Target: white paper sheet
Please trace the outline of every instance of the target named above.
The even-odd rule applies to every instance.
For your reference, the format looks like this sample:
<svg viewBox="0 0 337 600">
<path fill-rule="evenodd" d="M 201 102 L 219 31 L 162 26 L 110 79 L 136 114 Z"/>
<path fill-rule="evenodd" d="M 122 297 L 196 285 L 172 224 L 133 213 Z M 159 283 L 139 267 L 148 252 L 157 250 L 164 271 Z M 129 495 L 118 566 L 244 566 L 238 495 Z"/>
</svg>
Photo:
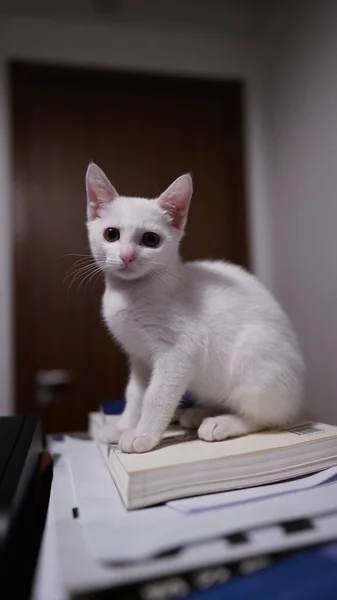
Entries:
<svg viewBox="0 0 337 600">
<path fill-rule="evenodd" d="M 68 590 L 79 591 L 94 589 L 127 581 L 143 580 L 210 566 L 219 563 L 307 545 L 337 539 L 337 511 L 333 513 L 337 506 L 337 484 L 315 489 L 298 492 L 279 498 L 264 498 L 246 505 L 191 515 L 180 514 L 167 507 L 159 507 L 129 512 L 125 510 L 101 455 L 94 443 L 70 438 L 59 449 L 62 455 L 67 455 L 68 461 L 61 460 L 56 463 L 54 471 L 55 503 L 55 515 L 62 579 Z M 278 525 L 281 521 L 293 518 L 302 518 L 316 516 L 313 528 L 289 535 Z M 249 542 L 232 546 L 226 538 L 226 534 L 242 530 L 249 534 Z M 71 515 L 74 500 L 69 471 L 70 466 L 81 517 L 75 520 Z M 157 558 L 156 553 L 180 546 L 184 547 L 180 553 Z"/>
<path fill-rule="evenodd" d="M 287 520 L 301 519 L 314 517 L 335 512 L 337 505 L 337 482 L 323 486 L 308 490 L 304 490 L 278 497 L 260 499 L 245 505 L 240 505 L 208 512 L 194 514 L 180 518 L 168 517 L 158 521 L 151 527 L 140 518 L 129 525 L 125 521 L 114 523 L 99 519 L 84 524 L 84 534 L 96 559 L 103 561 L 119 561 L 138 560 L 182 546 L 216 538 L 240 531 L 245 531 L 259 527 L 272 525 Z"/>
<path fill-rule="evenodd" d="M 337 506 L 337 483 L 295 492 L 277 497 L 263 497 L 241 505 L 222 507 L 215 511 L 191 513 L 178 512 L 167 506 L 160 506 L 134 511 L 127 511 L 124 506 L 98 448 L 94 442 L 66 436 L 58 471 L 60 477 L 64 469 L 68 479 L 70 467 L 79 509 L 81 525 L 85 541 L 93 557 L 100 562 L 110 562 L 137 561 L 182 545 L 206 543 L 237 531 L 252 530 L 262 526 L 274 525 L 283 520 L 309 517 L 317 515 L 324 515 L 334 512 Z M 331 468 L 328 473 L 310 477 L 317 485 L 319 481 L 336 474 Z M 63 484 L 58 491 L 62 494 L 59 505 L 64 505 L 66 492 Z M 62 519 L 70 517 L 69 508 L 58 511 Z M 68 504 L 73 503 L 74 495 L 69 484 L 69 496 Z"/>
<path fill-rule="evenodd" d="M 168 502 L 167 506 L 181 513 L 188 514 L 216 509 L 249 502 L 262 498 L 277 496 L 295 491 L 308 489 L 323 485 L 330 481 L 337 480 L 337 468 L 336 466 L 316 474 L 285 482 L 239 490 L 199 496 Z"/>
<path fill-rule="evenodd" d="M 36 572 L 34 578 L 32 593 L 32 600 L 67 600 L 68 596 L 62 584 L 56 535 L 54 496 L 54 484 L 52 484 L 49 504 L 45 527 L 41 544 Z"/>
</svg>

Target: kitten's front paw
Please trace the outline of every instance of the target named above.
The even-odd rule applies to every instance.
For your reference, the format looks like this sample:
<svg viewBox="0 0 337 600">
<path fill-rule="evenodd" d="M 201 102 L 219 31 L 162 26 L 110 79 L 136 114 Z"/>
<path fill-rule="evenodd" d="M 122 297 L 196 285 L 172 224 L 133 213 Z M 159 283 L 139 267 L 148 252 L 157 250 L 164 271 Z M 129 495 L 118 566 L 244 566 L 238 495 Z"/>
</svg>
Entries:
<svg viewBox="0 0 337 600">
<path fill-rule="evenodd" d="M 119 447 L 122 452 L 129 453 L 142 453 L 147 452 L 151 450 L 159 443 L 160 439 L 156 436 L 152 434 L 146 434 L 140 435 L 136 433 L 136 430 L 130 430 L 122 433 L 119 442 Z"/>
<path fill-rule="evenodd" d="M 117 443 L 119 440 L 121 435 L 121 431 L 115 426 L 117 425 L 113 425 L 109 424 L 111 425 L 102 425 L 102 426 L 97 432 L 97 438 L 100 443 L 105 444 Z"/>
</svg>

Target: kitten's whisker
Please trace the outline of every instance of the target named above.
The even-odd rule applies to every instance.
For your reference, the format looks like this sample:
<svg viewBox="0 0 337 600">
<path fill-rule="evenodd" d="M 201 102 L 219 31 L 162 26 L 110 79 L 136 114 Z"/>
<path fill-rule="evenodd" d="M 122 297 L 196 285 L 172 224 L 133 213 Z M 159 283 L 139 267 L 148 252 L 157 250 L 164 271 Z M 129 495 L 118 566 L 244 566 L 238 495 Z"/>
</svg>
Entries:
<svg viewBox="0 0 337 600">
<path fill-rule="evenodd" d="M 91 283 L 98 275 L 102 274 L 103 270 L 100 268 L 98 268 L 92 273 L 90 275 L 87 279 L 85 286 L 85 295 L 87 291 L 87 290 Z"/>
<path fill-rule="evenodd" d="M 176 275 L 176 267 L 177 266 L 164 263 L 157 262 L 153 262 L 152 264 L 154 267 L 163 268 L 164 271 L 165 269 L 165 272 L 174 272 Z"/>
<path fill-rule="evenodd" d="M 73 276 L 75 281 L 77 277 L 78 276 L 95 267 L 97 267 L 97 263 L 95 262 L 87 265 L 81 266 L 80 267 L 75 269 L 71 269 L 70 272 L 68 272 L 63 280 L 62 284 L 64 284 L 67 280 Z"/>
<path fill-rule="evenodd" d="M 95 259 L 92 257 L 83 257 L 74 262 L 72 266 L 79 264 L 93 262 L 95 262 Z"/>
<path fill-rule="evenodd" d="M 103 262 L 104 260 L 104 258 L 96 258 L 92 256 L 90 257 L 83 257 L 74 262 L 73 265 L 89 262 L 87 263 L 96 263 Z"/>
<path fill-rule="evenodd" d="M 101 268 L 96 265 L 91 265 L 85 269 L 80 270 L 80 272 L 72 273 L 72 278 L 68 289 L 70 290 L 70 289 L 74 283 L 85 276 L 90 274 L 95 271 L 99 268 Z"/>
<path fill-rule="evenodd" d="M 77 295 L 78 294 L 81 288 L 87 279 L 97 272 L 97 269 L 95 268 L 93 269 L 87 273 L 84 274 L 83 277 L 77 278 L 77 282 L 79 278 L 79 281 L 76 290 Z"/>
<path fill-rule="evenodd" d="M 166 270 L 166 269 L 155 266 L 155 268 L 150 272 L 155 274 L 158 275 L 157 280 L 161 280 L 162 281 L 166 279 L 166 280 L 177 284 L 181 282 L 182 278 L 175 273 L 176 274 L 173 274 Z"/>
<path fill-rule="evenodd" d="M 76 282 L 81 281 L 82 281 L 83 276 L 85 276 L 94 271 L 92 269 L 89 273 L 79 274 L 78 274 L 71 280 L 69 284 L 68 291 L 70 292 L 71 289 Z"/>
<path fill-rule="evenodd" d="M 81 259 L 78 261 L 77 261 L 71 265 L 70 270 L 77 267 L 93 264 L 100 264 L 104 263 L 104 260 L 102 259 L 98 259 L 98 260 L 93 258 L 87 259 Z"/>
<path fill-rule="evenodd" d="M 59 257 L 59 259 L 61 259 L 69 257 L 88 257 L 92 258 L 92 254 L 90 253 L 85 254 L 79 253 L 68 253 L 70 254 L 65 254 Z"/>
<path fill-rule="evenodd" d="M 94 281 L 93 286 L 94 288 L 97 282 L 100 278 L 100 275 L 105 273 L 105 268 L 102 268 L 102 271 L 98 272 L 97 275 L 96 279 Z"/>
<path fill-rule="evenodd" d="M 94 287 L 98 280 L 100 275 L 104 272 L 103 271 L 102 269 L 98 269 L 97 271 L 92 274 L 91 275 L 87 281 L 85 285 L 85 296 L 87 292 L 87 291 L 91 284 L 92 282 Z"/>
<path fill-rule="evenodd" d="M 155 281 L 163 283 L 161 282 L 165 281 L 166 275 L 166 274 L 157 270 L 154 270 L 150 272 L 150 275 Z M 171 277 L 171 281 L 174 282 L 176 282 L 172 279 Z"/>
<path fill-rule="evenodd" d="M 104 272 L 104 268 L 103 270 L 102 268 L 97 266 L 93 271 L 91 271 L 85 275 L 78 285 L 77 288 L 77 293 L 79 293 L 80 289 L 85 282 L 85 281 L 89 280 L 90 283 L 91 278 L 98 273 L 100 273 Z"/>
<path fill-rule="evenodd" d="M 92 266 L 94 266 L 94 263 L 91 262 L 87 264 L 77 265 L 73 265 L 66 274 L 65 279 L 73 274 L 74 274 Z"/>
</svg>

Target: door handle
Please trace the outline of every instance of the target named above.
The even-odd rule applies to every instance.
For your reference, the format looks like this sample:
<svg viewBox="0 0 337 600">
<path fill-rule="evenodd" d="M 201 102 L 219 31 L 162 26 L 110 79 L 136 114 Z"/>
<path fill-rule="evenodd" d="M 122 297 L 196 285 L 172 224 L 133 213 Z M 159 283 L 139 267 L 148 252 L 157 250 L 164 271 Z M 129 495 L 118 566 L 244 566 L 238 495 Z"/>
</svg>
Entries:
<svg viewBox="0 0 337 600">
<path fill-rule="evenodd" d="M 52 402 L 53 393 L 57 388 L 68 385 L 72 382 L 73 378 L 69 371 L 61 369 L 52 369 L 50 370 L 38 370 L 35 376 L 35 398 L 38 405 L 46 405 Z"/>
</svg>

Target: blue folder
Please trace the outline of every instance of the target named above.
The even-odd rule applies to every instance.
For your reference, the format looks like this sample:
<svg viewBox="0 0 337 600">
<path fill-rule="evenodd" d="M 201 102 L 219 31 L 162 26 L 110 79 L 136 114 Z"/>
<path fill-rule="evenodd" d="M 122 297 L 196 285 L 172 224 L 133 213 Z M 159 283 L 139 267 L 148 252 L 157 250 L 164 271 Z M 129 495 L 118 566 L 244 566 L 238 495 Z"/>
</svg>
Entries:
<svg viewBox="0 0 337 600">
<path fill-rule="evenodd" d="M 315 600 L 319 599 L 326 600 L 336 600 L 337 596 L 337 544 L 333 543 L 313 550 L 298 553 L 290 558 L 282 560 L 266 569 L 245 577 L 238 577 L 225 584 L 217 585 L 207 591 L 200 591 L 189 595 L 185 600 L 262 600 Z"/>
</svg>

